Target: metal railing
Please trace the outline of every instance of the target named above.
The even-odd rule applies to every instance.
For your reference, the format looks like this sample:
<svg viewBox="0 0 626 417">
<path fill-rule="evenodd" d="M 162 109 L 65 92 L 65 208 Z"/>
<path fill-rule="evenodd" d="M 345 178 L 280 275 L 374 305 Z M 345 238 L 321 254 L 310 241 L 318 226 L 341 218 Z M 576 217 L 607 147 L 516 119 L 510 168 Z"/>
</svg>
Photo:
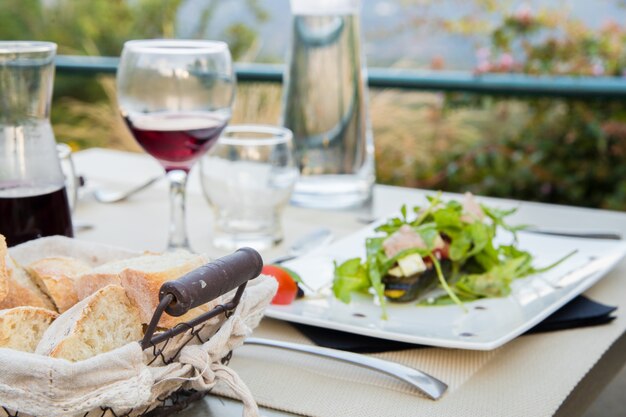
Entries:
<svg viewBox="0 0 626 417">
<path fill-rule="evenodd" d="M 545 76 L 533 76 L 521 74 L 477 74 L 466 71 L 439 71 L 384 68 L 369 68 L 368 73 L 368 85 L 374 88 L 392 88 L 447 92 L 462 92 L 514 96 L 566 97 L 588 98 L 626 98 L 626 77 Z M 93 74 L 105 73 L 114 74 L 120 59 L 113 57 L 61 56 L 56 57 L 56 65 L 58 73 Z M 259 64 L 236 64 L 235 69 L 239 81 L 248 82 L 282 82 L 283 67 L 279 65 Z"/>
</svg>

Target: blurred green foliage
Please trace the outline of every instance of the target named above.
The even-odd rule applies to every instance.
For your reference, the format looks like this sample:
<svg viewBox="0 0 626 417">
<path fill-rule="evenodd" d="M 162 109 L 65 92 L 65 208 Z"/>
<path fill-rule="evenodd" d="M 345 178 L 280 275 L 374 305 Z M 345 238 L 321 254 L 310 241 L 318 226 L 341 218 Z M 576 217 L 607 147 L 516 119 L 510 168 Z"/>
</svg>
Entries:
<svg viewBox="0 0 626 417">
<path fill-rule="evenodd" d="M 626 103 L 622 100 L 594 99 L 512 99 L 449 93 L 439 111 L 444 115 L 471 109 L 493 113 L 494 122 L 513 127 L 494 136 L 486 129 L 480 138 L 461 150 L 448 148 L 433 155 L 434 160 L 430 165 L 414 165 L 415 185 L 452 191 L 471 191 L 478 194 L 583 206 L 626 209 Z M 522 6 L 513 13 L 504 16 L 490 32 L 490 45 L 478 50 L 476 72 L 520 72 L 530 74 L 555 74 L 626 77 L 626 27 L 608 20 L 600 29 L 591 29 L 561 11 L 542 10 L 535 12 L 527 6 Z"/>
<path fill-rule="evenodd" d="M 177 21 L 177 14 L 184 0 L 3 0 L 0 9 L 0 38 L 12 40 L 45 40 L 55 42 L 59 45 L 59 54 L 118 56 L 125 41 L 130 39 L 151 38 L 172 38 L 177 36 L 177 24 L 185 24 Z M 191 33 L 190 38 L 203 38 L 216 9 L 223 3 L 219 0 L 206 0 L 199 9 L 198 23 Z M 229 44 L 233 50 L 245 51 L 254 41 L 255 32 L 251 29 L 245 36 L 238 36 L 242 23 L 235 22 L 225 29 L 229 35 Z M 257 0 L 245 0 L 256 21 L 265 21 L 268 17 L 266 13 L 259 5 Z"/>
<path fill-rule="evenodd" d="M 178 13 L 185 0 L 0 0 L 0 40 L 43 40 L 57 43 L 59 54 L 82 55 L 119 56 L 125 41 L 132 39 L 159 38 L 176 38 L 181 31 L 187 38 L 204 38 L 217 9 L 227 3 L 222 0 L 207 0 L 196 5 L 197 18 L 192 28 L 178 18 Z M 78 76 L 74 74 L 56 74 L 52 120 L 58 140 L 69 142 L 75 148 L 94 146 L 132 148 L 134 144 L 119 120 L 115 107 L 115 91 L 112 77 L 100 77 Z M 254 44 L 257 34 L 253 29 L 236 20 L 224 29 L 223 38 L 227 40 L 235 59 L 244 53 Z M 256 0 L 245 0 L 252 17 L 259 23 L 269 17 Z"/>
</svg>

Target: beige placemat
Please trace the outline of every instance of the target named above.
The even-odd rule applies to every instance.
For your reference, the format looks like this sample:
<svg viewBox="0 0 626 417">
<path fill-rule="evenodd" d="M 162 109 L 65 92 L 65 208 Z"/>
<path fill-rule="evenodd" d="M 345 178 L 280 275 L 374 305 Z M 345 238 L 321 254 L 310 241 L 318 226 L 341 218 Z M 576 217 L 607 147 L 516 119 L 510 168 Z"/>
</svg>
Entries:
<svg viewBox="0 0 626 417">
<path fill-rule="evenodd" d="M 384 416 L 436 416 L 475 417 L 486 416 L 529 417 L 551 416 L 571 391 L 610 346 L 626 330 L 626 318 L 619 316 L 614 322 L 608 325 L 523 336 L 498 349 L 487 352 L 432 348 L 417 349 L 377 354 L 375 356 L 421 369 L 445 381 L 451 387 L 440 401 L 429 400 L 403 383 L 385 375 L 339 362 L 288 351 L 258 346 L 244 346 L 235 352 L 231 364 L 251 389 L 259 405 L 278 410 L 314 417 L 347 416 L 379 417 Z M 619 268 L 588 292 L 593 299 L 625 308 L 626 280 L 620 278 L 626 273 L 626 268 L 623 262 Z M 310 343 L 307 338 L 289 324 L 266 318 L 254 335 L 302 343 Z"/>
</svg>

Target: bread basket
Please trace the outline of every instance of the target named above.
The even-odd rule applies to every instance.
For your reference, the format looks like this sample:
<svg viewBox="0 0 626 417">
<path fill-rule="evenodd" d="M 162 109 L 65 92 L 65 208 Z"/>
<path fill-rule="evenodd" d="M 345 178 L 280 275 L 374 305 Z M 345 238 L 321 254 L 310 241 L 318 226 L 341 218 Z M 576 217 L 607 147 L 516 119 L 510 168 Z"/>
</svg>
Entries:
<svg viewBox="0 0 626 417">
<path fill-rule="evenodd" d="M 74 362 L 6 349 L 0 349 L 0 417 L 121 416 L 164 416 L 182 410 L 190 403 L 204 396 L 217 384 L 224 384 L 244 403 L 243 413 L 245 417 L 258 415 L 258 409 L 247 387 L 228 365 L 233 349 L 239 346 L 258 324 L 266 307 L 276 290 L 276 280 L 259 275 L 262 267 L 261 256 L 252 249 L 245 248 L 211 262 L 174 281 L 163 283 L 159 295 L 159 303 L 142 340 L 80 362 Z M 132 256 L 132 252 L 102 245 L 82 243 L 61 236 L 37 240 L 11 249 L 11 255 L 19 262 L 28 262 L 44 256 L 65 255 L 79 256 L 95 264 L 112 259 Z M 213 309 L 163 332 L 157 331 L 157 324 L 164 313 L 179 317 L 190 309 L 215 299 Z"/>
</svg>

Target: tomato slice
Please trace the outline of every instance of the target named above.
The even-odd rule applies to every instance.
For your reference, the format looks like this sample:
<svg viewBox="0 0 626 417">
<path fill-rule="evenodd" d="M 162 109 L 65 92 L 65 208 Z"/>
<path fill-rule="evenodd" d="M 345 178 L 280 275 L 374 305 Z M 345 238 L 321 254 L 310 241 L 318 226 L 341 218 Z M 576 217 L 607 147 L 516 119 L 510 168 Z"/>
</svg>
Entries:
<svg viewBox="0 0 626 417">
<path fill-rule="evenodd" d="M 298 287 L 296 283 L 289 273 L 284 269 L 275 265 L 265 265 L 262 270 L 262 274 L 272 276 L 278 281 L 278 290 L 271 302 L 272 304 L 283 305 L 291 304 L 296 297 L 298 291 Z"/>
</svg>

